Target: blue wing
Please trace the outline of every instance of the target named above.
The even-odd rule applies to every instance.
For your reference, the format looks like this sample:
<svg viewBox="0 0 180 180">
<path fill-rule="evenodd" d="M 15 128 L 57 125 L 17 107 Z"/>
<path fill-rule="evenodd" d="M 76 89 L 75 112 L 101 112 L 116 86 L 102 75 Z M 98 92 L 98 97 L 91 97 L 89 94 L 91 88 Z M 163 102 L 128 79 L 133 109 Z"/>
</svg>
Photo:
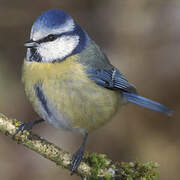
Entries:
<svg viewBox="0 0 180 180">
<path fill-rule="evenodd" d="M 136 93 L 136 88 L 126 80 L 126 78 L 120 73 L 118 69 L 114 68 L 106 70 L 104 69 L 102 69 L 91 68 L 87 71 L 90 78 L 92 80 L 97 84 L 106 88 L 114 90 L 121 90 L 127 92 Z"/>
<path fill-rule="evenodd" d="M 158 112 L 164 113 L 165 114 L 170 115 L 172 114 L 172 110 L 171 110 L 165 106 L 159 103 L 143 97 L 138 95 L 136 91 L 136 89 L 132 84 L 128 82 L 124 76 L 120 73 L 118 69 L 114 68 L 108 69 L 101 69 L 91 68 L 87 70 L 87 71 L 89 78 L 99 85 L 112 90 L 117 90 L 121 91 L 122 94 L 124 98 L 125 98 L 130 102 Z"/>
</svg>

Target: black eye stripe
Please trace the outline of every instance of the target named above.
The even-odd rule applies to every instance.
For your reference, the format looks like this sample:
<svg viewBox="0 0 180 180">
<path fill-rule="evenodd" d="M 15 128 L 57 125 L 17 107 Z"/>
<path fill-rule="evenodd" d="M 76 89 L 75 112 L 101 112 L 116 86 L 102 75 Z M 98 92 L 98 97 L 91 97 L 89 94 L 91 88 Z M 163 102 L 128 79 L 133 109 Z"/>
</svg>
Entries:
<svg viewBox="0 0 180 180">
<path fill-rule="evenodd" d="M 48 42 L 53 41 L 58 37 L 55 35 L 51 34 L 42 39 L 37 42 L 39 43 Z"/>
<path fill-rule="evenodd" d="M 44 42 L 48 42 L 53 41 L 59 37 L 66 35 L 71 35 L 75 34 L 74 31 L 69 31 L 71 32 L 66 32 L 59 34 L 50 34 L 44 38 L 37 41 L 39 44 Z"/>
</svg>

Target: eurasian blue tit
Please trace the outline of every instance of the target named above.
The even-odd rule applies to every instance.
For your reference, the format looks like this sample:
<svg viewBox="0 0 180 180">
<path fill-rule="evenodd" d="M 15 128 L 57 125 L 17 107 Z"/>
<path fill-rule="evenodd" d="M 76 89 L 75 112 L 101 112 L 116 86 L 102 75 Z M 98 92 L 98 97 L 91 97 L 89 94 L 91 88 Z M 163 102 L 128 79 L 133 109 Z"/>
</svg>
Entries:
<svg viewBox="0 0 180 180">
<path fill-rule="evenodd" d="M 74 155 L 71 162 L 72 168 L 72 173 L 76 170 L 80 163 L 82 158 L 87 137 L 90 132 L 102 126 L 111 120 L 121 106 L 129 102 L 169 115 L 172 111 L 163 105 L 138 95 L 135 87 L 130 83 L 127 80 L 120 71 L 111 64 L 107 57 L 100 48 L 88 35 L 85 30 L 80 27 L 68 14 L 61 10 L 56 9 L 54 10 L 49 10 L 40 15 L 34 23 L 31 30 L 30 40 L 24 44 L 27 49 L 27 54 L 24 63 L 22 73 L 22 80 L 24 84 L 26 94 L 38 115 L 43 119 L 40 120 L 21 124 L 15 134 L 26 129 L 30 129 L 36 124 L 45 120 L 57 128 L 78 132 L 84 136 L 82 145 Z"/>
</svg>

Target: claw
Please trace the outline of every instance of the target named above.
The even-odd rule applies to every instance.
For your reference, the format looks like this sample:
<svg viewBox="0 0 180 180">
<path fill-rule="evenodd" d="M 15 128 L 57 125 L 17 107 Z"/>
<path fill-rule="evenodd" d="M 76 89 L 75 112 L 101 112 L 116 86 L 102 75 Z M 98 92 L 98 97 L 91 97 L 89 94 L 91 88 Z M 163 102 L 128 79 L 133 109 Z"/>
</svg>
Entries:
<svg viewBox="0 0 180 180">
<path fill-rule="evenodd" d="M 70 163 L 72 167 L 71 171 L 71 175 L 74 175 L 72 174 L 76 171 L 82 160 L 84 152 L 84 150 L 85 149 L 81 148 L 73 155 L 71 162 Z"/>
<path fill-rule="evenodd" d="M 88 136 L 88 133 L 85 133 L 85 135 L 83 139 L 82 145 L 81 146 L 76 152 L 73 156 L 71 161 L 70 164 L 72 167 L 71 171 L 71 175 L 74 175 L 72 174 L 76 171 L 80 164 L 82 160 L 84 153 L 85 144 Z"/>
<path fill-rule="evenodd" d="M 39 123 L 44 122 L 44 120 L 42 119 L 33 121 L 29 122 L 25 122 L 24 124 L 24 122 L 18 125 L 18 129 L 16 131 L 13 136 L 13 140 L 17 134 L 21 131 L 22 132 L 25 130 L 31 131 L 34 125 L 38 124 Z"/>
<path fill-rule="evenodd" d="M 35 123 L 29 122 L 25 122 L 27 123 L 21 122 L 23 123 L 19 124 L 18 128 L 14 134 L 12 138 L 15 139 L 15 136 L 21 131 L 22 132 L 26 130 L 31 130 L 34 124 Z"/>
</svg>

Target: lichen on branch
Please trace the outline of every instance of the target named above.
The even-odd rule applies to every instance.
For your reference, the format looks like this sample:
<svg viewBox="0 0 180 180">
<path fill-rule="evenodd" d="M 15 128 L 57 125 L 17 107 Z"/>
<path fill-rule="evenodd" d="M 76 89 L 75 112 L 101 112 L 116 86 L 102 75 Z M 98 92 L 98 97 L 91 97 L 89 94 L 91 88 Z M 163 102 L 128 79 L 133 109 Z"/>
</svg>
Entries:
<svg viewBox="0 0 180 180">
<path fill-rule="evenodd" d="M 141 180 L 158 180 L 158 174 L 156 171 L 158 165 L 157 163 L 149 162 L 143 163 L 135 161 L 136 162 L 114 162 L 107 157 L 107 156 L 103 154 L 91 153 L 86 152 L 82 161 L 75 174 L 79 175 L 83 180 Z M 22 144 L 26 147 L 38 153 L 42 156 L 56 163 L 60 167 L 71 171 L 70 160 L 71 162 L 72 155 L 53 144 L 53 143 L 49 142 L 43 138 L 36 135 L 27 131 L 25 131 L 16 135 L 15 139 L 12 138 L 18 126 L 21 122 L 15 119 L 10 119 L 0 113 L 0 132 L 9 137 L 20 144 Z"/>
</svg>

